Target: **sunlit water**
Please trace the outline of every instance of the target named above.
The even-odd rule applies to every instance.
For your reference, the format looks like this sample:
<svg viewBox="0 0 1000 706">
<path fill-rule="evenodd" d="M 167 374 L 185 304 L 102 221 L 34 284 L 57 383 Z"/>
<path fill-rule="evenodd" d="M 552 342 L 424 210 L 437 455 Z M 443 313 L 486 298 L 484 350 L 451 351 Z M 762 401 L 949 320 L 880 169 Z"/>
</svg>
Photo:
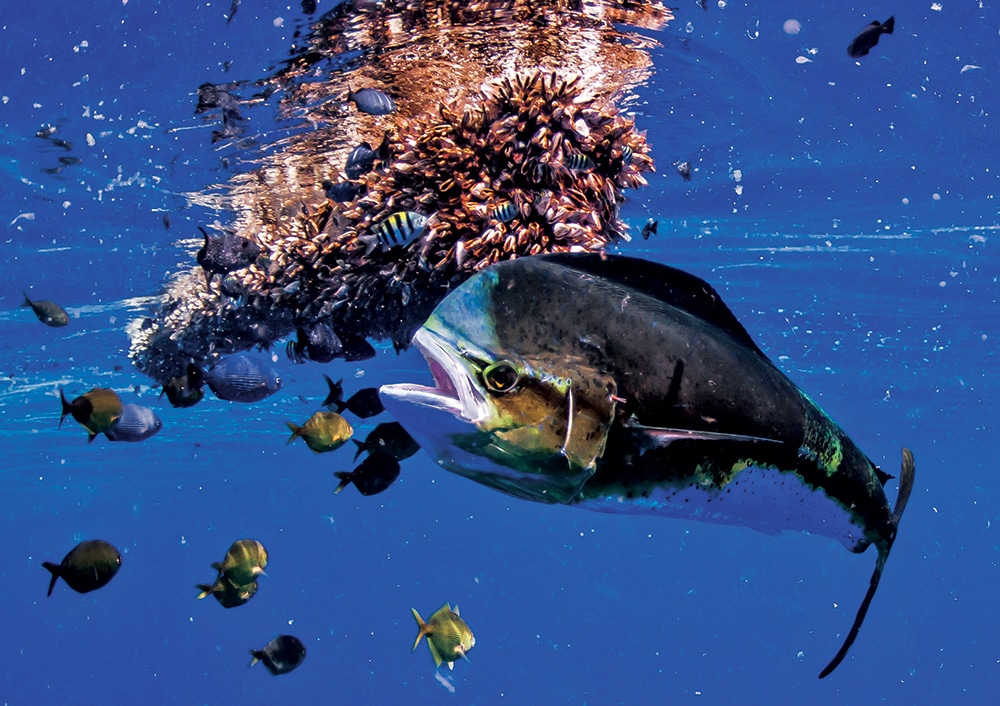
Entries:
<svg viewBox="0 0 1000 706">
<path fill-rule="evenodd" d="M 2 224 L 5 230 L 0 405 L 4 442 L 0 635 L 0 703 L 420 703 L 453 698 L 465 703 L 986 703 L 995 695 L 1000 647 L 996 601 L 1000 493 L 993 469 L 997 277 L 996 82 L 997 12 L 974 3 L 852 9 L 835 4 L 684 3 L 653 49 L 654 72 L 625 103 L 652 146 L 658 170 L 622 209 L 635 237 L 615 250 L 685 268 L 711 281 L 765 352 L 832 415 L 876 462 L 895 473 L 903 444 L 916 453 L 917 485 L 881 586 L 857 643 L 836 673 L 821 682 L 815 676 L 836 650 L 863 593 L 874 557 L 849 555 L 836 541 L 796 534 L 772 537 L 746 530 L 670 520 L 607 516 L 513 500 L 448 474 L 420 454 L 404 463 L 400 481 L 383 494 L 364 499 L 351 488 L 334 497 L 332 472 L 351 468 L 352 450 L 317 456 L 298 443 L 286 447 L 286 420 L 304 421 L 326 394 L 323 372 L 354 388 L 428 377 L 419 355 L 383 345 L 369 362 L 295 365 L 272 350 L 285 387 L 275 396 L 249 407 L 210 398 L 191 410 L 171 409 L 127 358 L 126 322 L 145 314 L 171 273 L 192 266 L 198 225 L 227 218 L 225 212 L 189 204 L 185 194 L 212 192 L 240 167 L 231 147 L 212 148 L 209 125 L 193 114 L 198 84 L 267 76 L 285 58 L 303 19 L 299 6 L 246 1 L 227 27 L 228 3 L 130 1 L 119 5 L 17 6 L 2 21 Z M 58 428 L 58 389 L 77 394 L 95 386 L 114 387 L 125 400 L 153 406 L 165 423 L 161 434 L 142 444 L 92 443 L 71 419 Z M 254 601 L 231 611 L 193 597 L 231 541 L 246 535 L 262 540 L 273 557 Z M 78 595 L 61 586 L 47 599 L 44 560 L 58 561 L 77 541 L 95 536 L 114 542 L 125 556 L 120 576 L 95 594 Z M 410 605 L 427 615 L 446 601 L 459 604 L 478 641 L 469 658 L 437 680 L 426 647 L 409 653 L 416 631 Z M 249 652 L 282 632 L 302 638 L 309 656 L 295 673 L 277 678 L 249 665 Z M 896 31 L 857 65 L 843 50 L 861 26 L 896 12 Z M 66 329 L 45 328 L 21 304 L 22 292 L 62 302 L 72 317 Z M 267 103 L 251 110 L 251 131 L 265 133 L 276 118 Z M 48 123 L 73 150 L 33 136 Z M 648 217 L 659 218 L 658 235 L 644 242 L 637 232 Z M 685 183 L 671 165 L 690 159 L 694 178 Z M 798 35 L 782 31 L 789 17 L 801 21 Z M 83 160 L 51 174 L 68 154 Z"/>
</svg>

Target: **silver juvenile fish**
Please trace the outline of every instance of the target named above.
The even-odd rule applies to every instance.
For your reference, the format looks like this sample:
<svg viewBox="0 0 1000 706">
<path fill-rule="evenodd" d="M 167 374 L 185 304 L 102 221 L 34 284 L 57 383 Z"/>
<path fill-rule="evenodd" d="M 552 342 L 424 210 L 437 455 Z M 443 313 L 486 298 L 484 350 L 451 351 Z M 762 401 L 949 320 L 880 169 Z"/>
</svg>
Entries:
<svg viewBox="0 0 1000 706">
<path fill-rule="evenodd" d="M 104 433 L 109 440 L 120 442 L 141 442 L 157 434 L 162 427 L 162 422 L 151 408 L 135 404 L 123 404 L 121 416 Z"/>
<path fill-rule="evenodd" d="M 282 387 L 281 379 L 273 369 L 259 360 L 243 354 L 238 354 L 221 360 L 214 366 L 203 374 L 203 378 L 215 395 L 220 399 L 239 402 L 256 402 L 262 400 L 278 391 Z"/>
</svg>

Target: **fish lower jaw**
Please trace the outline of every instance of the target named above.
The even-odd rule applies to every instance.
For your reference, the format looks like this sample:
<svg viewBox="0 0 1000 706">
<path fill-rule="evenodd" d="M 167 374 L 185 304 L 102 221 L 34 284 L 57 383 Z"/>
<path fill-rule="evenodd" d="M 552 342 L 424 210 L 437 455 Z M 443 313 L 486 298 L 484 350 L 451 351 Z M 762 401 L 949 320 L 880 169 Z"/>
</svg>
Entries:
<svg viewBox="0 0 1000 706">
<path fill-rule="evenodd" d="M 421 407 L 425 407 L 451 413 L 457 417 L 463 418 L 463 407 L 460 400 L 447 394 L 443 394 L 439 389 L 408 383 L 383 385 L 379 391 L 380 396 L 389 398 L 391 400 Z"/>
</svg>

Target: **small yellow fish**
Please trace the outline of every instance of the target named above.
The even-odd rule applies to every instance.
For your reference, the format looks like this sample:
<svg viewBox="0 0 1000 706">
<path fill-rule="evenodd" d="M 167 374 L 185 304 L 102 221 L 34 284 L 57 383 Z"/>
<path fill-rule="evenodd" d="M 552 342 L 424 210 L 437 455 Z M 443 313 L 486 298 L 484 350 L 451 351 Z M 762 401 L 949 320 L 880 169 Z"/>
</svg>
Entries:
<svg viewBox="0 0 1000 706">
<path fill-rule="evenodd" d="M 211 565 L 237 587 L 246 586 L 252 583 L 261 575 L 266 575 L 264 569 L 268 560 L 268 554 L 263 545 L 258 541 L 250 539 L 242 539 L 233 543 L 222 562 L 216 562 Z"/>
<path fill-rule="evenodd" d="M 424 622 L 415 608 L 410 607 L 419 627 L 419 631 L 413 646 L 414 652 L 425 635 L 429 649 L 437 668 L 445 661 L 450 669 L 453 669 L 454 661 L 458 658 L 468 659 L 466 654 L 475 646 L 475 638 L 470 628 L 462 619 L 457 605 L 453 608 L 447 603 Z"/>
<path fill-rule="evenodd" d="M 337 449 L 349 440 L 353 434 L 353 429 L 349 422 L 341 415 L 334 412 L 321 411 L 313 414 L 301 427 L 291 422 L 285 422 L 292 433 L 287 443 L 290 443 L 300 436 L 315 453 L 323 453 Z"/>
<path fill-rule="evenodd" d="M 123 414 L 124 406 L 117 394 L 112 390 L 104 388 L 95 388 L 69 402 L 61 389 L 62 413 L 59 426 L 69 414 L 89 432 L 88 441 L 92 441 L 95 436 L 110 429 Z"/>
</svg>

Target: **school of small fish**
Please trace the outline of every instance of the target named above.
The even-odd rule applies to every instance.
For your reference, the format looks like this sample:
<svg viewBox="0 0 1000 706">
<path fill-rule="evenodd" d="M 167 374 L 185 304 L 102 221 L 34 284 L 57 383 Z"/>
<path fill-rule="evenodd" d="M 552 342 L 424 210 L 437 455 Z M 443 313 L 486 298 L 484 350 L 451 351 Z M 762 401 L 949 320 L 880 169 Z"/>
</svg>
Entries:
<svg viewBox="0 0 1000 706">
<path fill-rule="evenodd" d="M 610 102 L 598 101 L 579 75 L 537 70 L 495 77 L 475 99 L 440 101 L 433 112 L 378 124 L 380 143 L 358 142 L 347 155 L 342 172 L 320 182 L 321 203 L 314 208 L 302 203 L 301 235 L 287 249 L 245 230 L 198 226 L 204 243 L 195 255 L 200 282 L 191 277 L 184 285 L 218 305 L 216 324 L 233 312 L 248 329 L 206 331 L 180 295 L 163 314 L 140 321 L 132 330 L 134 363 L 161 383 L 162 393 L 174 408 L 188 408 L 204 401 L 206 386 L 220 400 L 246 404 L 259 402 L 282 390 L 278 372 L 245 350 L 293 334 L 284 349 L 294 363 L 365 360 L 376 354 L 367 337 L 388 337 L 401 348 L 446 292 L 500 261 L 552 252 L 595 251 L 627 235 L 617 216 L 623 189 L 640 187 L 653 165 L 646 139 Z M 400 477 L 401 464 L 421 447 L 398 421 L 378 423 L 360 442 L 345 412 L 363 421 L 385 412 L 377 387 L 358 389 L 345 399 L 343 383 L 324 375 L 329 390 L 319 410 L 300 423 L 288 420 L 289 444 L 300 438 L 315 454 L 334 452 L 352 440 L 356 447 L 353 471 L 334 471 L 336 495 L 351 484 L 364 497 L 386 492 Z M 60 427 L 69 416 L 87 431 L 88 444 L 102 433 L 110 442 L 145 442 L 161 431 L 163 423 L 152 408 L 123 400 L 115 390 L 96 387 L 70 398 L 60 389 Z M 213 596 L 224 609 L 242 607 L 256 595 L 270 557 L 256 539 L 239 539 L 213 567 L 214 581 L 196 585 L 198 600 Z M 120 551 L 102 539 L 80 541 L 58 564 L 46 561 L 50 597 L 60 579 L 75 592 L 86 593 L 105 587 L 123 567 Z M 413 650 L 425 639 L 436 668 L 467 658 L 477 641 L 456 607 L 446 603 L 425 621 L 415 608 L 411 609 L 418 628 Z M 246 130 L 237 84 L 201 85 L 195 114 L 220 115 L 221 127 L 212 132 L 212 142 L 240 137 Z M 278 635 L 250 655 L 273 675 L 289 674 L 305 661 L 306 648 L 295 635 Z M 392 117 L 405 102 L 376 87 L 349 87 L 343 99 L 358 116 Z M 865 57 L 894 26 L 894 17 L 868 24 L 847 47 L 851 58 Z M 23 304 L 47 327 L 68 327 L 71 318 L 59 304 L 25 295 Z M 492 392 L 506 393 L 520 378 L 497 363 L 481 371 L 482 384 Z M 155 346 L 165 332 L 179 333 L 189 324 L 192 332 L 175 358 Z M 54 136 L 57 128 L 45 126 L 35 136 L 69 152 L 73 145 Z M 81 161 L 65 154 L 47 173 L 56 174 Z M 690 160 L 672 163 L 685 182 L 693 178 Z M 657 234 L 658 221 L 650 217 L 640 230 L 643 240 Z M 570 431 L 560 428 L 563 458 L 569 458 Z M 235 19 L 241 0 L 231 0 L 226 24 Z M 240 342 L 228 352 L 212 335 Z M 591 473 L 596 457 L 583 454 L 581 462 Z M 656 4 L 660 27 L 670 13 Z M 487 174 L 485 155 L 500 166 Z M 304 12 L 315 13 L 316 3 L 303 1 Z M 906 501 L 903 497 L 892 520 L 897 523 Z M 248 301 L 258 316 L 245 316 Z"/>
</svg>

